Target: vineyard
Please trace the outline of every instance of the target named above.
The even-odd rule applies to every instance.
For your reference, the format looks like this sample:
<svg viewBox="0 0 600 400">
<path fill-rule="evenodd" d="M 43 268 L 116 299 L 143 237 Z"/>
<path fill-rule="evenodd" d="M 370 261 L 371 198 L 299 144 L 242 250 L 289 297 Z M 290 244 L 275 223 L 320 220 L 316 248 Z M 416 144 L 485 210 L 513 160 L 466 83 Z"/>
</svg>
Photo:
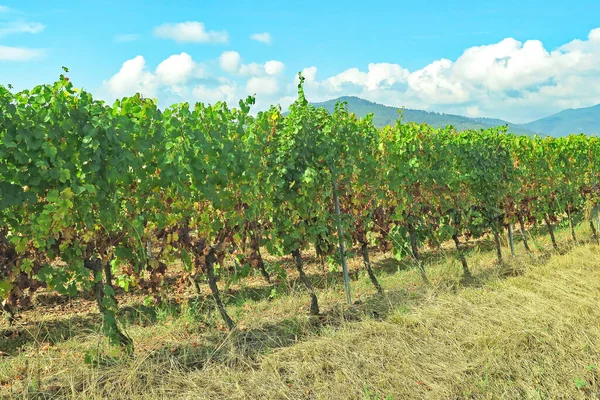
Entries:
<svg viewBox="0 0 600 400">
<path fill-rule="evenodd" d="M 535 260 L 537 239 L 546 234 L 557 255 L 562 249 L 556 232 L 564 225 L 572 243 L 598 243 L 598 210 L 600 202 L 600 138 L 578 134 L 562 138 L 517 136 L 502 128 L 460 132 L 451 127 L 440 129 L 412 123 L 376 128 L 371 117 L 359 119 L 339 103 L 333 113 L 311 106 L 305 98 L 301 75 L 297 99 L 286 116 L 278 106 L 251 116 L 252 96 L 239 102 L 239 108 L 229 108 L 224 102 L 211 105 L 182 103 L 160 110 L 156 101 L 139 95 L 121 99 L 110 105 L 73 86 L 65 72 L 57 82 L 16 93 L 0 85 L 0 297 L 10 325 L 16 323 L 20 313 L 31 308 L 37 292 L 54 293 L 70 299 L 85 295 L 93 298 L 102 317 L 102 332 L 110 343 L 130 358 L 138 351 L 120 318 L 120 298 L 125 293 L 140 294 L 148 307 L 159 307 L 173 297 L 173 288 L 188 288 L 197 294 L 210 292 L 211 304 L 223 320 L 223 329 L 233 332 L 240 329 L 228 309 L 225 290 L 247 279 L 261 279 L 274 290 L 293 273 L 305 287 L 308 308 L 300 312 L 318 316 L 326 315 L 319 292 L 304 269 L 309 257 L 341 279 L 348 309 L 357 304 L 348 259 L 356 254 L 376 296 L 387 296 L 373 265 L 373 252 L 391 251 L 396 260 L 406 260 L 417 273 L 425 287 L 432 284 L 426 252 L 450 248 L 466 283 L 474 278 L 467 250 L 489 238 L 499 266 L 519 253 Z M 296 271 L 289 271 L 275 260 L 290 256 Z"/>
</svg>

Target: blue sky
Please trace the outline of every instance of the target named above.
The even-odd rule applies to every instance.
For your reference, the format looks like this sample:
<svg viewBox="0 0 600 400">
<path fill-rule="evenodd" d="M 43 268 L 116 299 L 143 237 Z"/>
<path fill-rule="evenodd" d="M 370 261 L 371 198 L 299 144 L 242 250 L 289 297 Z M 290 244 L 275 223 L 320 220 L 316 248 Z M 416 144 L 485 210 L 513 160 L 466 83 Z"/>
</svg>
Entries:
<svg viewBox="0 0 600 400">
<path fill-rule="evenodd" d="M 258 110 L 276 102 L 285 107 L 294 99 L 294 74 L 304 69 L 308 76 L 307 93 L 313 101 L 348 95 L 355 95 L 385 104 L 478 116 L 500 117 L 516 122 L 527 121 L 570 107 L 589 106 L 600 102 L 600 29 L 600 0 L 547 1 L 466 1 L 434 0 L 419 2 L 377 1 L 306 1 L 301 2 L 265 1 L 51 1 L 0 1 L 0 84 L 12 83 L 18 90 L 53 81 L 61 72 L 61 65 L 69 66 L 74 83 L 107 100 L 140 91 L 159 100 L 162 105 L 180 101 L 230 101 L 256 93 Z M 252 40 L 253 34 L 262 34 L 263 41 Z"/>
</svg>

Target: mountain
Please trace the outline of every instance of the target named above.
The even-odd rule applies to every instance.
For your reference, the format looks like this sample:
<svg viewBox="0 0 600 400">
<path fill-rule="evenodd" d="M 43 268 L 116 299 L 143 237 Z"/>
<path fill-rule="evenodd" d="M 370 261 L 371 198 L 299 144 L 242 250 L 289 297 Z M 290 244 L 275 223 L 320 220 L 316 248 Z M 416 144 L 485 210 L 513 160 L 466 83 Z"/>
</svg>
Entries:
<svg viewBox="0 0 600 400">
<path fill-rule="evenodd" d="M 402 115 L 403 121 L 408 122 L 426 123 L 435 127 L 444 127 L 452 124 L 457 130 L 480 129 L 508 125 L 510 133 L 530 135 L 536 133 L 542 136 L 550 136 L 557 137 L 566 136 L 572 133 L 584 133 L 592 135 L 600 135 L 600 104 L 591 107 L 565 110 L 553 115 L 525 124 L 514 124 L 500 119 L 488 118 L 471 118 L 463 116 L 410 109 L 404 109 Z M 374 114 L 373 122 L 379 127 L 392 124 L 398 119 L 398 108 L 379 104 L 353 96 L 346 96 L 319 103 L 312 103 L 317 107 L 323 107 L 332 113 L 337 101 L 347 101 L 349 111 L 354 113 L 361 118 L 370 113 Z"/>
<path fill-rule="evenodd" d="M 426 123 L 435 127 L 444 127 L 450 125 L 454 126 L 457 130 L 478 129 L 483 129 L 505 125 L 509 125 L 509 131 L 516 134 L 521 134 L 532 135 L 533 132 L 516 124 L 513 124 L 499 119 L 485 118 L 471 118 L 459 115 L 447 114 L 410 109 L 403 109 L 402 116 L 402 120 L 406 122 Z M 347 102 L 348 110 L 359 117 L 363 117 L 370 113 L 374 114 L 373 121 L 376 126 L 380 127 L 395 123 L 399 116 L 398 112 L 398 108 L 379 104 L 353 96 L 345 96 L 339 98 L 319 103 L 312 103 L 316 107 L 322 107 L 326 109 L 330 112 L 333 112 L 336 102 L 341 101 Z"/>
<path fill-rule="evenodd" d="M 540 132 L 553 137 L 567 136 L 572 133 L 583 133 L 596 135 L 600 134 L 600 104 L 591 107 L 575 109 L 567 109 L 553 115 L 525 124 L 520 125 L 524 128 L 534 132 Z"/>
</svg>

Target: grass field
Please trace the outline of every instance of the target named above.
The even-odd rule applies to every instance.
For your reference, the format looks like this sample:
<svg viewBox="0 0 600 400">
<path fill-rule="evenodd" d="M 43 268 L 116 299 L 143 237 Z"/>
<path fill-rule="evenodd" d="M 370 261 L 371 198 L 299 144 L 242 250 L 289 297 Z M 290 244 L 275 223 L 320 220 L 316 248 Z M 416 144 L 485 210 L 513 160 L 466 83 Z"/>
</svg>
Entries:
<svg viewBox="0 0 600 400">
<path fill-rule="evenodd" d="M 48 294 L 38 295 L 35 308 L 23 314 L 16 327 L 0 326 L 0 395 L 4 398 L 157 399 L 163 398 L 278 399 L 600 399 L 600 247 L 592 243 L 569 243 L 567 228 L 557 232 L 562 254 L 548 252 L 551 246 L 543 235 L 536 238 L 536 258 L 531 260 L 517 243 L 518 256 L 512 259 L 505 248 L 505 264 L 497 264 L 494 252 L 485 242 L 469 251 L 468 261 L 475 277 L 467 282 L 461 281 L 461 267 L 450 250 L 428 255 L 427 269 L 431 285 L 422 285 L 417 269 L 409 263 L 399 263 L 383 252 L 372 255 L 386 295 L 377 296 L 366 275 L 360 274 L 352 284 L 356 304 L 346 307 L 339 273 L 324 274 L 314 261 L 308 265 L 324 314 L 314 318 L 307 315 L 308 297 L 291 272 L 288 280 L 274 288 L 265 285 L 258 277 L 228 289 L 228 309 L 239 325 L 235 332 L 224 331 L 210 301 L 201 295 L 184 302 L 170 301 L 158 309 L 144 306 L 144 296 L 120 295 L 122 321 L 135 342 L 136 352 L 131 359 L 109 346 L 100 334 L 99 317 L 90 298 L 64 299 Z M 578 238 L 590 237 L 585 228 L 579 227 Z M 359 268 L 359 258 L 353 258 L 350 267 Z"/>
</svg>

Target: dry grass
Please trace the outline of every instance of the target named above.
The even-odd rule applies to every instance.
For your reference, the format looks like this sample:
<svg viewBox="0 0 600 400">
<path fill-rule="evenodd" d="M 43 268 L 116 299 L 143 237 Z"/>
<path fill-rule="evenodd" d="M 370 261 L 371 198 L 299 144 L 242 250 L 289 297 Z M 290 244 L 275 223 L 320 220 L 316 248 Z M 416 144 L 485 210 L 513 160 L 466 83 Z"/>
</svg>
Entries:
<svg viewBox="0 0 600 400">
<path fill-rule="evenodd" d="M 563 253 L 530 261 L 527 256 L 511 259 L 501 266 L 495 264 L 493 252 L 474 250 L 468 259 L 476 278 L 467 284 L 460 283 L 460 268 L 450 254 L 442 254 L 427 265 L 432 285 L 423 287 L 414 268 L 392 262 L 384 253 L 375 257 L 386 296 L 376 296 L 365 275 L 353 283 L 354 294 L 360 301 L 352 307 L 343 306 L 343 292 L 338 278 L 314 275 L 324 316 L 308 318 L 306 292 L 291 284 L 270 301 L 255 287 L 239 287 L 228 308 L 240 327 L 231 334 L 217 329 L 215 316 L 206 314 L 211 308 L 193 304 L 147 316 L 141 307 L 126 329 L 136 342 L 136 355 L 128 359 L 107 345 L 98 333 L 94 315 L 81 314 L 77 320 L 63 320 L 64 338 L 48 329 L 52 317 L 38 315 L 40 322 L 26 325 L 30 339 L 0 364 L 0 395 L 10 399 L 27 397 L 99 399 L 221 398 L 234 399 L 258 398 L 289 399 L 600 399 L 600 247 L 583 243 Z M 92 365 L 83 363 L 86 352 L 94 360 Z M 549 246 L 545 238 L 538 238 L 540 248 Z M 566 232 L 559 232 L 565 249 Z M 579 237 L 587 234 L 580 228 Z M 206 310 L 194 315 L 193 310 Z"/>
</svg>

